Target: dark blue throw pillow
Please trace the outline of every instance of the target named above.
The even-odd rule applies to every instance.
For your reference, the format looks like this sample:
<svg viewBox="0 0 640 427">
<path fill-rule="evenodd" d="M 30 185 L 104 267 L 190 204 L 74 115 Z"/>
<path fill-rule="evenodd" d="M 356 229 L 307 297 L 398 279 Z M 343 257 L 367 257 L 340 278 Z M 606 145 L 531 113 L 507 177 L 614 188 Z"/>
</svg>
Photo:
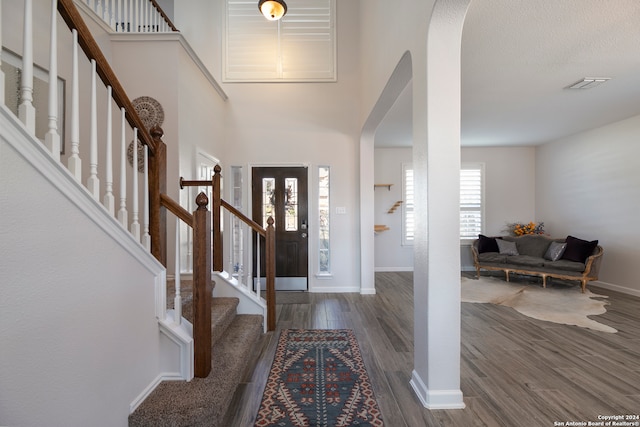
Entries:
<svg viewBox="0 0 640 427">
<path fill-rule="evenodd" d="M 492 238 L 479 234 L 478 239 L 479 239 L 478 246 L 478 253 L 493 252 L 499 252 L 499 248 L 495 238 Z"/>
<path fill-rule="evenodd" d="M 591 255 L 598 244 L 598 240 L 588 241 L 571 236 L 567 236 L 566 241 L 567 245 L 561 259 L 584 263 L 589 256 Z"/>
</svg>

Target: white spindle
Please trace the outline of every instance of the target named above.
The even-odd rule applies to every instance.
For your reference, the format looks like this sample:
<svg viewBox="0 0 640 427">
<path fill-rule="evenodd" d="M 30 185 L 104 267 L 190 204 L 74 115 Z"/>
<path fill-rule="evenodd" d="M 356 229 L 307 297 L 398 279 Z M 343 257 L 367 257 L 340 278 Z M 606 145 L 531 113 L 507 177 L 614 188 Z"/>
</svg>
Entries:
<svg viewBox="0 0 640 427">
<path fill-rule="evenodd" d="M 256 238 L 256 278 L 257 282 L 255 287 L 257 296 L 261 296 L 261 280 L 260 269 L 261 241 L 260 234 L 258 234 Z"/>
<path fill-rule="evenodd" d="M 137 148 L 138 134 L 138 129 L 134 128 L 133 148 L 132 191 L 132 216 L 131 233 L 138 242 L 140 241 L 140 227 L 138 213 L 138 197 L 139 192 L 138 187 L 138 152 Z"/>
<path fill-rule="evenodd" d="M 193 272 L 192 261 L 193 255 L 192 232 L 192 228 L 187 226 L 187 238 L 186 247 L 187 251 L 186 258 L 186 268 Z M 191 201 L 193 200 L 192 195 L 192 187 L 187 187 L 187 206 L 190 206 Z"/>
<path fill-rule="evenodd" d="M 134 25 L 133 18 L 134 14 L 133 12 L 134 4 L 134 0 L 124 0 L 129 2 L 128 13 L 128 17 L 127 24 L 125 32 L 134 32 L 133 25 Z"/>
<path fill-rule="evenodd" d="M 177 326 L 181 324 L 182 312 L 181 289 L 180 261 L 180 227 L 181 223 L 179 218 L 176 218 L 176 233 L 175 256 L 175 286 L 174 309 L 174 320 Z"/>
<path fill-rule="evenodd" d="M 147 20 L 148 16 L 147 14 L 149 1 L 147 0 L 141 4 L 141 10 L 142 32 L 147 32 L 147 26 L 148 22 Z"/>
<path fill-rule="evenodd" d="M 90 110 L 90 174 L 87 183 L 87 188 L 96 200 L 99 200 L 99 186 L 100 182 L 98 176 L 98 152 L 97 129 L 97 110 L 96 71 L 96 63 L 95 59 L 91 59 L 91 87 Z"/>
<path fill-rule="evenodd" d="M 50 62 L 49 66 L 48 103 L 48 131 L 45 137 L 45 144 L 54 159 L 60 161 L 60 139 L 57 122 L 58 112 L 57 69 L 57 0 L 52 0 L 50 42 Z"/>
<path fill-rule="evenodd" d="M 123 106 L 121 109 L 121 146 L 120 169 L 120 204 L 118 212 L 118 220 L 126 230 L 128 227 L 128 213 L 126 207 L 126 181 L 127 159 L 126 131 L 125 133 L 126 123 L 125 110 Z"/>
<path fill-rule="evenodd" d="M 102 4 L 102 0 L 98 0 L 96 6 L 94 10 L 97 15 L 101 18 L 104 19 L 103 17 L 104 12 Z"/>
<path fill-rule="evenodd" d="M 79 183 L 82 176 L 82 169 L 81 160 L 79 156 L 79 83 L 78 60 L 78 37 L 77 30 L 73 29 L 72 32 L 73 39 L 72 54 L 72 74 L 71 79 L 72 83 L 71 98 L 71 130 L 70 141 L 71 145 L 70 150 L 71 154 L 68 163 L 68 168 Z"/>
<path fill-rule="evenodd" d="M 110 3 L 110 25 L 113 30 L 116 30 L 116 0 L 111 0 Z"/>
<path fill-rule="evenodd" d="M 123 23 L 123 17 L 124 19 L 123 12 L 123 0 L 117 0 L 118 10 L 117 14 L 116 27 L 116 31 L 123 32 L 123 27 L 122 29 Z"/>
<path fill-rule="evenodd" d="M 5 83 L 4 73 L 0 67 L 0 101 L 4 106 L 4 102 L 5 96 L 4 97 L 5 88 Z M 2 0 L 0 0 L 0 66 L 2 63 L 2 8 Z"/>
<path fill-rule="evenodd" d="M 107 87 L 107 118 L 106 141 L 105 172 L 105 190 L 104 201 L 103 203 L 105 207 L 112 216 L 114 215 L 115 207 L 115 199 L 113 193 L 113 135 L 112 128 L 113 124 L 112 115 L 112 88 L 109 84 Z"/>
<path fill-rule="evenodd" d="M 88 3 L 89 7 L 95 11 L 95 0 L 88 0 Z"/>
<path fill-rule="evenodd" d="M 145 145 L 143 149 L 144 157 L 144 165 L 143 174 L 144 178 L 143 193 L 143 228 L 142 243 L 145 248 L 150 251 L 151 249 L 151 238 L 149 232 L 149 193 L 148 188 L 149 184 L 148 173 L 148 146 Z"/>
<path fill-rule="evenodd" d="M 25 0 L 24 7 L 23 61 L 20 88 L 20 94 L 21 102 L 19 106 L 19 119 L 23 122 L 30 133 L 35 134 L 35 109 L 33 105 L 33 29 L 32 6 L 32 0 Z"/>
</svg>

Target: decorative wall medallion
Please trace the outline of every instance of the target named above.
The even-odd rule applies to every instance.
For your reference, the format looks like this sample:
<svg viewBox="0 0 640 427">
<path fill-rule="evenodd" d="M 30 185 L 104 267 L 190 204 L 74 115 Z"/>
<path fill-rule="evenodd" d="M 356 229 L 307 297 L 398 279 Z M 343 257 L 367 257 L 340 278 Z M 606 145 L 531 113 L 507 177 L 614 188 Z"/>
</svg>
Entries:
<svg viewBox="0 0 640 427">
<path fill-rule="evenodd" d="M 161 126 L 164 120 L 164 112 L 160 103 L 152 97 L 146 96 L 142 96 L 133 100 L 132 103 L 136 112 L 148 130 L 149 130 L 154 126 Z"/>
<path fill-rule="evenodd" d="M 137 142 L 137 149 L 138 153 L 137 154 L 138 172 L 143 173 L 144 169 L 144 146 L 139 139 Z M 133 141 L 128 145 L 127 155 L 129 164 L 133 167 Z"/>
</svg>

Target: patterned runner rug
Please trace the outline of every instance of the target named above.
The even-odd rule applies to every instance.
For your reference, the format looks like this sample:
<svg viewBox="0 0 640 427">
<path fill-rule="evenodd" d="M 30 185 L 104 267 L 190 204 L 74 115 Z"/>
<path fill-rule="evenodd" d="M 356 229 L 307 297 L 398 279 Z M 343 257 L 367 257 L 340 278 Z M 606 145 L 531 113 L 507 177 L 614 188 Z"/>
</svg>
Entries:
<svg viewBox="0 0 640 427">
<path fill-rule="evenodd" d="M 280 336 L 275 356 L 262 399 L 255 426 L 300 427 L 312 426 L 325 427 L 354 426 L 384 426 L 382 419 L 353 330 L 283 330 Z"/>
</svg>

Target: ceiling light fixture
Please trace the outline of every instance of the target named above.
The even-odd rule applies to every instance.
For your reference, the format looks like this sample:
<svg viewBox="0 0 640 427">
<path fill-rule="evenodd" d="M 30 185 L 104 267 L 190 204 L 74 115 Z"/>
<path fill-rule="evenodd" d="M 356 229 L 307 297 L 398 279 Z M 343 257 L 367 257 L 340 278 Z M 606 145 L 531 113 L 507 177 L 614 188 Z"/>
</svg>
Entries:
<svg viewBox="0 0 640 427">
<path fill-rule="evenodd" d="M 285 15 L 287 11 L 287 7 L 286 3 L 282 0 L 259 0 L 258 7 L 260 11 L 265 17 L 266 19 L 274 21 L 281 19 Z"/>
<path fill-rule="evenodd" d="M 569 89 L 589 89 L 599 85 L 611 79 L 607 77 L 602 77 L 600 78 L 585 78 L 567 87 Z"/>
</svg>

